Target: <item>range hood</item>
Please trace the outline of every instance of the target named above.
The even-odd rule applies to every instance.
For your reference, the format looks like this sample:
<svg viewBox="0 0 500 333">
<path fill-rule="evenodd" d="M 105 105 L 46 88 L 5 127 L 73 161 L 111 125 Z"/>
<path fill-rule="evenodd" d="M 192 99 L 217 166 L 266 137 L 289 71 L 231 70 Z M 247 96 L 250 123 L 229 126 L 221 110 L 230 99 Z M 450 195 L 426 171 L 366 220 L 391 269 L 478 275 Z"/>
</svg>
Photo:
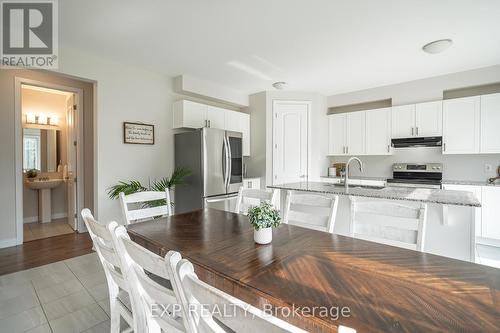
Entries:
<svg viewBox="0 0 500 333">
<path fill-rule="evenodd" d="M 414 137 L 406 138 L 392 139 L 391 142 L 393 147 L 396 148 L 420 147 L 442 147 L 442 136 L 437 137 Z"/>
</svg>

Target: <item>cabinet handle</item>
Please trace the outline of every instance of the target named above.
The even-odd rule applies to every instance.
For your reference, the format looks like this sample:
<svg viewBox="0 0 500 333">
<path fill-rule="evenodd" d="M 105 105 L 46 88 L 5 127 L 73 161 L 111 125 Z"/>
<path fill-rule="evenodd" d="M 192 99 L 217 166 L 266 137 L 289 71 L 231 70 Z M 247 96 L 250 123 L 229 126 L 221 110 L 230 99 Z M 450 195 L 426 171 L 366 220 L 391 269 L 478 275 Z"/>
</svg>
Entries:
<svg viewBox="0 0 500 333">
<path fill-rule="evenodd" d="M 411 136 L 414 136 L 414 129 L 412 126 L 411 131 Z"/>
<path fill-rule="evenodd" d="M 346 146 L 346 152 L 348 155 L 348 146 Z"/>
<path fill-rule="evenodd" d="M 446 151 L 446 143 L 443 143 L 443 151 Z"/>
<path fill-rule="evenodd" d="M 208 127 L 208 122 L 209 121 L 205 120 L 205 127 Z"/>
<path fill-rule="evenodd" d="M 387 145 L 387 151 L 389 154 L 390 150 L 390 145 Z"/>
<path fill-rule="evenodd" d="M 208 120 L 208 126 L 210 129 L 211 125 L 211 120 Z"/>
<path fill-rule="evenodd" d="M 420 128 L 416 127 L 416 134 L 418 137 L 419 133 L 418 135 L 418 129 Z"/>
</svg>

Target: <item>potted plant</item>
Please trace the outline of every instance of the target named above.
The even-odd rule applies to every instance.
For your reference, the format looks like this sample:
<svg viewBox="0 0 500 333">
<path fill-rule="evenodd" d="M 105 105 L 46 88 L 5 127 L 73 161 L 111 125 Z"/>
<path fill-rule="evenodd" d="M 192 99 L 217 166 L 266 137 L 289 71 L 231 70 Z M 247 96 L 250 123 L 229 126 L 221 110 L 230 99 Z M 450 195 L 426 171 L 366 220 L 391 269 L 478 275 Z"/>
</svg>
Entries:
<svg viewBox="0 0 500 333">
<path fill-rule="evenodd" d="M 277 227 L 281 222 L 281 218 L 278 210 L 269 202 L 265 201 L 258 206 L 250 207 L 248 211 L 248 217 L 252 226 L 254 227 L 254 241 L 259 244 L 269 244 L 272 240 L 272 228 Z"/>
<path fill-rule="evenodd" d="M 32 180 L 37 177 L 38 173 L 38 170 L 34 169 L 30 169 L 25 172 L 27 173 L 25 173 L 28 180 Z"/>
<path fill-rule="evenodd" d="M 126 195 L 138 192 L 147 191 L 159 191 L 163 192 L 167 189 L 173 189 L 175 186 L 184 184 L 185 178 L 191 174 L 191 171 L 186 168 L 178 167 L 172 173 L 170 177 L 165 177 L 159 180 L 155 180 L 147 187 L 135 180 L 129 181 L 121 181 L 117 184 L 108 188 L 108 194 L 109 198 L 114 199 L 118 198 L 120 193 L 122 192 Z M 156 200 L 143 203 L 143 208 L 147 208 L 165 205 L 166 204 L 165 200 Z M 172 207 L 174 204 L 172 201 L 171 203 Z"/>
</svg>

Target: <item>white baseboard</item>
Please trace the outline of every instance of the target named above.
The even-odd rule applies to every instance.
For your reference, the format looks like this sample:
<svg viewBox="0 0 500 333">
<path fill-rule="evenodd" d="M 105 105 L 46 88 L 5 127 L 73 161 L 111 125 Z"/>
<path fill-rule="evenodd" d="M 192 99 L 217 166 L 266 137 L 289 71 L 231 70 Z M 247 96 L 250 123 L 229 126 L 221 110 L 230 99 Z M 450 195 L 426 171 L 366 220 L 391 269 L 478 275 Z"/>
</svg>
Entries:
<svg viewBox="0 0 500 333">
<path fill-rule="evenodd" d="M 23 223 L 30 223 L 37 222 L 39 221 L 38 216 L 34 216 L 30 217 L 24 217 L 23 219 Z M 54 219 L 58 219 L 65 218 L 67 217 L 67 213 L 63 212 L 64 213 L 60 213 L 52 214 L 51 218 Z"/>
<path fill-rule="evenodd" d="M 10 239 L 0 240 L 0 248 L 5 248 L 15 246 L 19 244 L 17 244 L 17 240 L 16 238 L 12 238 Z"/>
</svg>

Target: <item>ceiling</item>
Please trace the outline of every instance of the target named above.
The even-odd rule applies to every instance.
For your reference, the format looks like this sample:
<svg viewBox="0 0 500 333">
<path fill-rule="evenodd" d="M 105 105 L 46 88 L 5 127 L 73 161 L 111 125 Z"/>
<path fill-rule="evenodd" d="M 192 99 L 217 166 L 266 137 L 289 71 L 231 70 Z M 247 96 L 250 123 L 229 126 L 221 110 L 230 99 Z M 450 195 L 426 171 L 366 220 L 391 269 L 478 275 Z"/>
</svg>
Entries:
<svg viewBox="0 0 500 333">
<path fill-rule="evenodd" d="M 290 90 L 316 91 L 328 95 L 402 82 L 500 64 L 500 0 L 416 0 L 359 0 L 355 1 L 321 0 L 158 0 L 139 1 L 129 0 L 59 0 L 61 46 L 74 48 L 116 61 L 152 70 L 171 76 L 186 74 L 215 82 L 246 93 L 251 93 L 270 89 L 273 81 L 288 81 Z M 443 54 L 432 55 L 422 52 L 421 47 L 429 41 L 451 37 L 455 44 Z"/>
</svg>

